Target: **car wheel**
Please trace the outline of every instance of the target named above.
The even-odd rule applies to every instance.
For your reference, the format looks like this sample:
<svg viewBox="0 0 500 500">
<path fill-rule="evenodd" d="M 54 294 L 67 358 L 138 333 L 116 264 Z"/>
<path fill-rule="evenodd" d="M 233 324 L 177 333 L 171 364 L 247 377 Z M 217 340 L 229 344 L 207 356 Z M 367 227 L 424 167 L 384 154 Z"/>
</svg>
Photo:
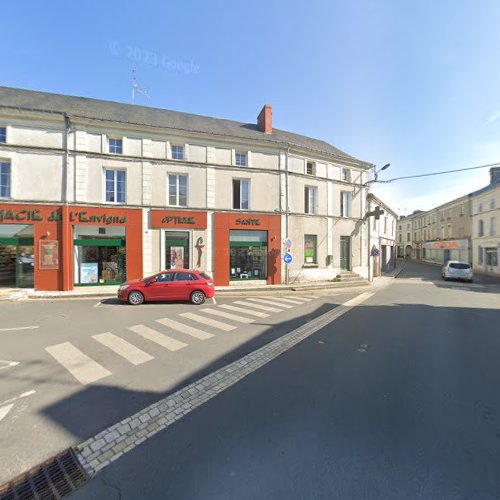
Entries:
<svg viewBox="0 0 500 500">
<path fill-rule="evenodd" d="M 129 293 L 128 298 L 128 303 L 131 305 L 139 305 L 143 303 L 144 301 L 144 296 L 141 292 L 137 291 L 133 291 Z"/>
<path fill-rule="evenodd" d="M 204 293 L 201 291 L 195 291 L 191 293 L 190 299 L 191 303 L 195 305 L 200 305 L 204 303 L 206 298 Z"/>
</svg>

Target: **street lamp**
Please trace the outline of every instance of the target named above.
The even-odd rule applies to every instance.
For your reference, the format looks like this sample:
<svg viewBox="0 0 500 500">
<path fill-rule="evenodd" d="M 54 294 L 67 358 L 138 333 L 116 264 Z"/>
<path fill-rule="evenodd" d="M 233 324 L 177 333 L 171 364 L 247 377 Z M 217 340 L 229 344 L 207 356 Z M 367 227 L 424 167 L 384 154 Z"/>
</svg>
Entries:
<svg viewBox="0 0 500 500">
<path fill-rule="evenodd" d="M 385 170 L 390 167 L 390 163 L 388 163 L 383 166 L 377 171 L 376 168 L 376 166 L 374 166 L 374 179 L 369 181 L 367 183 L 378 182 L 378 175 L 380 172 Z"/>
</svg>

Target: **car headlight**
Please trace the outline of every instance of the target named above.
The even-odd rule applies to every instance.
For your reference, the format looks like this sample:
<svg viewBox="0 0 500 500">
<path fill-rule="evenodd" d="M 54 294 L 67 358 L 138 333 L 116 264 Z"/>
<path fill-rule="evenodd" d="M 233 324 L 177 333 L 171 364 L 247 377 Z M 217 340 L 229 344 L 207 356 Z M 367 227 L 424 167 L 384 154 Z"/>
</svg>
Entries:
<svg viewBox="0 0 500 500">
<path fill-rule="evenodd" d="M 122 285 L 119 287 L 119 291 L 122 291 L 127 289 L 127 287 L 128 289 L 130 285 Z"/>
</svg>

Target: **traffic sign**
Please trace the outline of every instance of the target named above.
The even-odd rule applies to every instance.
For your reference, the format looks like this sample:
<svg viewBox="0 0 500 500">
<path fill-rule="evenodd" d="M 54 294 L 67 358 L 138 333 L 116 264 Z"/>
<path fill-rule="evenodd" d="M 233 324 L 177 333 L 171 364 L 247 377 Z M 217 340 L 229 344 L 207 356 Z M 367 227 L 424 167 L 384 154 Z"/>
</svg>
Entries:
<svg viewBox="0 0 500 500">
<path fill-rule="evenodd" d="M 292 246 L 292 242 L 291 239 L 286 239 L 285 241 L 285 245 L 288 249 L 289 248 Z"/>
<path fill-rule="evenodd" d="M 287 252 L 283 257 L 283 259 L 284 263 L 288 265 L 289 264 L 292 262 L 292 256 L 291 254 Z"/>
</svg>

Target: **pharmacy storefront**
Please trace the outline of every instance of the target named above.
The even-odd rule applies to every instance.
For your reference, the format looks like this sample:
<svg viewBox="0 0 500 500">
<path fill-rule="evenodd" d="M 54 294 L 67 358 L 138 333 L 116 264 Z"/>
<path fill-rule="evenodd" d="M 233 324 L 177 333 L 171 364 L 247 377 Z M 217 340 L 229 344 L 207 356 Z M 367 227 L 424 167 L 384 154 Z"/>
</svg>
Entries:
<svg viewBox="0 0 500 500">
<path fill-rule="evenodd" d="M 281 284 L 281 251 L 280 247 L 281 223 L 281 216 L 269 215 L 222 213 L 214 213 L 214 280 L 216 285 L 236 284 L 249 281 L 260 282 L 270 284 Z"/>
<path fill-rule="evenodd" d="M 76 286 L 83 286 L 115 284 L 131 279 L 142 277 L 142 210 L 101 207 L 84 207 L 49 205 L 0 204 L 0 286 L 15 288 L 34 288 L 38 290 L 69 290 Z"/>
</svg>

